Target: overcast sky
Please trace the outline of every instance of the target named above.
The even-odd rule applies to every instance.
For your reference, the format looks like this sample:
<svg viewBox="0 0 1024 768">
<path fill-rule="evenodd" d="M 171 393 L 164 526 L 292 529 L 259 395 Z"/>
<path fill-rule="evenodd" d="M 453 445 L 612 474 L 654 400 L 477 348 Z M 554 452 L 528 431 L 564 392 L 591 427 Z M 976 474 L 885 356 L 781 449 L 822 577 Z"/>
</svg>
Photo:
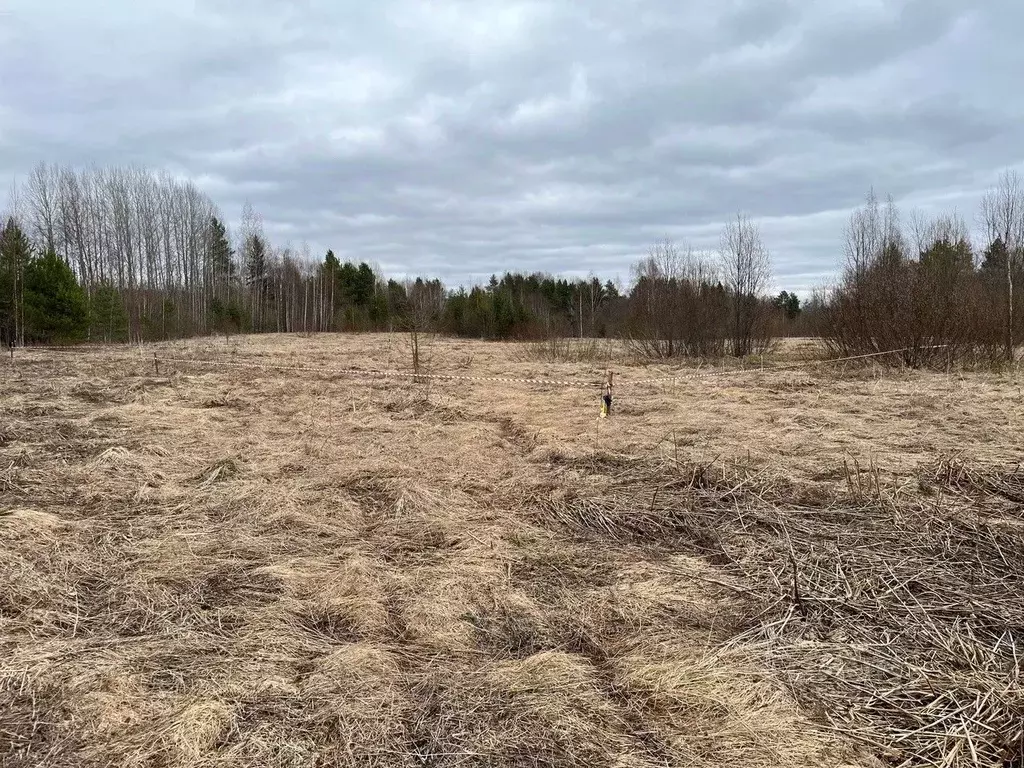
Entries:
<svg viewBox="0 0 1024 768">
<path fill-rule="evenodd" d="M 713 247 L 724 220 L 740 210 L 757 219 L 773 256 L 778 288 L 805 290 L 827 281 L 839 264 L 843 221 L 871 187 L 911 207 L 959 209 L 971 222 L 981 190 L 1024 159 L 1020 86 L 1024 5 L 1020 0 L 625 0 L 102 0 L 0 0 L 0 208 L 9 185 L 41 160 L 71 165 L 140 163 L 193 178 L 235 223 L 246 198 L 258 209 L 275 244 L 307 242 L 317 254 L 330 246 L 344 258 L 376 261 L 387 273 L 431 273 L 450 281 L 478 281 L 507 268 L 628 277 L 630 263 L 660 236 Z"/>
</svg>

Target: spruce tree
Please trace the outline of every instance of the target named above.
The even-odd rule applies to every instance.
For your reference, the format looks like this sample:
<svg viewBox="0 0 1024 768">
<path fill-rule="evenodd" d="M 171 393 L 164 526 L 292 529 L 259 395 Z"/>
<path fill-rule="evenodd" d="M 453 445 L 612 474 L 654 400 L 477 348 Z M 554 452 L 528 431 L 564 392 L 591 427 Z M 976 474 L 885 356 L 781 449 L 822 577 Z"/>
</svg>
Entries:
<svg viewBox="0 0 1024 768">
<path fill-rule="evenodd" d="M 258 332 L 262 331 L 268 293 L 270 285 L 268 255 L 268 243 L 260 234 L 252 234 L 247 240 L 245 245 L 246 269 L 246 279 L 250 288 L 251 300 L 251 319 L 253 331 Z"/>
<path fill-rule="evenodd" d="M 247 272 L 248 281 L 252 285 L 263 285 L 268 277 L 267 248 L 266 240 L 259 235 L 252 235 L 248 243 L 247 252 L 248 257 Z"/>
<path fill-rule="evenodd" d="M 90 337 L 106 342 L 123 342 L 128 340 L 129 330 L 128 316 L 120 294 L 110 283 L 102 283 L 94 290 L 89 302 L 89 319 Z"/>
<path fill-rule="evenodd" d="M 6 345 L 12 343 L 21 343 L 24 338 L 24 270 L 31 256 L 31 248 L 28 238 L 12 217 L 0 230 L 0 340 Z"/>
<path fill-rule="evenodd" d="M 51 249 L 46 251 L 43 255 L 30 260 L 25 268 L 24 299 L 26 323 L 26 336 L 42 342 L 66 342 L 79 340 L 85 336 L 88 326 L 88 307 L 85 293 L 79 285 L 69 265 Z"/>
<path fill-rule="evenodd" d="M 233 252 L 228 239 L 225 225 L 215 216 L 211 218 L 208 233 L 208 249 L 209 271 L 216 286 L 224 286 L 234 279 L 236 272 L 236 265 L 233 259 Z"/>
<path fill-rule="evenodd" d="M 1001 237 L 997 236 L 983 251 L 980 271 L 987 279 L 1001 281 L 1005 280 L 1009 252 Z"/>
</svg>

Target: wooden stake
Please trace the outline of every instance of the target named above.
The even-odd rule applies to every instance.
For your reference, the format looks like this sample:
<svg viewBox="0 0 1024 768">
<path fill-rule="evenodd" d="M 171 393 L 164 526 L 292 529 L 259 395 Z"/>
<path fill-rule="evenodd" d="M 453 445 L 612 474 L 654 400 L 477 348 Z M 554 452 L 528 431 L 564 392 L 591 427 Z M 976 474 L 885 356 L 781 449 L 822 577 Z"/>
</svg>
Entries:
<svg viewBox="0 0 1024 768">
<path fill-rule="evenodd" d="M 155 373 L 158 377 L 159 375 L 159 361 L 157 355 L 158 354 L 154 352 L 154 363 Z"/>
</svg>

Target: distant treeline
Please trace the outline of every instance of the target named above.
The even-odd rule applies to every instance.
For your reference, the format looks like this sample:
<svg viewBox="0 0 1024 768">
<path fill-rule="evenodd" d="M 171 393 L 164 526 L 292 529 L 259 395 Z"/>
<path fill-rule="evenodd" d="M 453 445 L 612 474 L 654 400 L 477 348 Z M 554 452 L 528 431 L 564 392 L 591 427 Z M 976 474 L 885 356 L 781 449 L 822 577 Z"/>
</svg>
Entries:
<svg viewBox="0 0 1024 768">
<path fill-rule="evenodd" d="M 381 274 L 366 263 L 341 262 L 332 251 L 317 259 L 306 250 L 271 244 L 256 213 L 247 205 L 238 232 L 231 238 L 214 203 L 190 182 L 136 168 L 78 170 L 39 165 L 16 191 L 14 210 L 0 233 L 0 334 L 6 343 L 160 340 L 212 333 L 362 331 L 417 329 L 483 339 L 535 339 L 556 336 L 627 337 L 652 355 L 747 353 L 777 333 L 800 312 L 796 296 L 771 301 L 762 295 L 770 278 L 768 256 L 754 224 L 739 216 L 723 232 L 723 250 L 713 265 L 669 243 L 658 244 L 636 267 L 631 286 L 593 277 L 572 280 L 545 274 L 508 273 L 493 276 L 487 285 L 451 288 L 430 277 L 398 281 Z M 693 311 L 700 320 L 702 343 L 694 344 L 690 329 Z"/>
<path fill-rule="evenodd" d="M 966 225 L 954 214 L 904 223 L 892 202 L 883 208 L 873 195 L 852 217 L 845 233 L 846 268 L 838 285 L 821 291 L 803 304 L 795 294 L 766 295 L 771 282 L 770 257 L 754 222 L 740 215 L 725 225 L 717 253 L 698 252 L 668 241 L 656 243 L 634 265 L 628 286 L 595 277 L 569 279 L 543 274 L 504 273 L 481 286 L 452 288 L 430 278 L 391 280 L 368 264 L 340 261 L 331 250 L 318 259 L 305 248 L 272 245 L 252 207 L 246 206 L 237 232 L 231 237 L 217 208 L 193 183 L 135 168 L 77 170 L 40 165 L 16 191 L 14 209 L 0 229 L 0 337 L 6 343 L 160 340 L 215 333 L 366 331 L 430 331 L 482 339 L 537 339 L 564 336 L 623 338 L 639 356 L 654 357 L 744 355 L 766 350 L 779 335 L 820 335 L 836 353 L 851 354 L 909 347 L 902 361 L 916 365 L 956 359 L 995 360 L 1011 357 L 1024 332 L 1024 312 L 1014 310 L 1014 286 L 1021 286 L 1024 233 L 1024 193 L 1016 176 L 1008 173 L 986 198 L 982 213 L 988 239 L 980 249 L 971 244 Z"/>
</svg>

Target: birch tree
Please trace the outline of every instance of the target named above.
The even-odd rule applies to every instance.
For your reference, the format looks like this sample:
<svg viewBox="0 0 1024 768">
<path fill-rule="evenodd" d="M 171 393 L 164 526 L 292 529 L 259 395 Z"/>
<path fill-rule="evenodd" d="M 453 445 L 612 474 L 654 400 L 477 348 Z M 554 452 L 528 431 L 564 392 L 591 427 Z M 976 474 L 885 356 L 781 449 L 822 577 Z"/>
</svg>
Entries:
<svg viewBox="0 0 1024 768">
<path fill-rule="evenodd" d="M 731 304 L 731 351 L 734 356 L 741 357 L 750 354 L 753 350 L 754 334 L 760 306 L 759 299 L 768 287 L 771 277 L 771 265 L 769 252 L 763 243 L 758 227 L 745 214 L 737 214 L 736 218 L 726 225 L 721 236 L 719 255 L 723 279 Z"/>
</svg>

